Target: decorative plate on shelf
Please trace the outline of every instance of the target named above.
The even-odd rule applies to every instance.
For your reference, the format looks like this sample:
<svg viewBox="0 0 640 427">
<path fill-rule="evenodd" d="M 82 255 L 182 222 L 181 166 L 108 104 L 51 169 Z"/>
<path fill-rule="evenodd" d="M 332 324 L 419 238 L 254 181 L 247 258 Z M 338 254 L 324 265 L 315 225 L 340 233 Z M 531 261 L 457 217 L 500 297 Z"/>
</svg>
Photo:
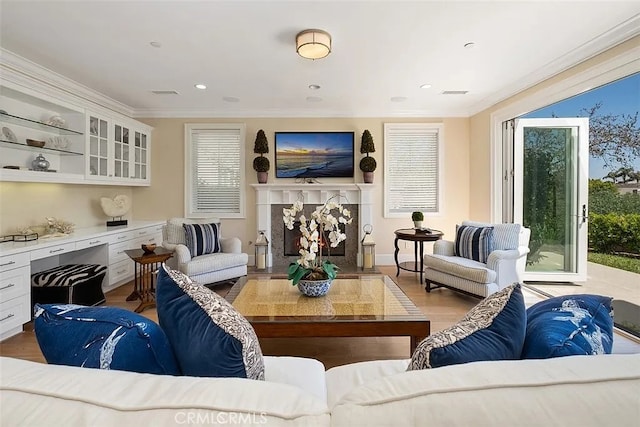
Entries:
<svg viewBox="0 0 640 427">
<path fill-rule="evenodd" d="M 17 138 L 13 131 L 9 128 L 7 127 L 3 127 L 2 129 L 2 133 L 6 139 L 7 140 L 11 142 L 17 142 Z"/>
</svg>

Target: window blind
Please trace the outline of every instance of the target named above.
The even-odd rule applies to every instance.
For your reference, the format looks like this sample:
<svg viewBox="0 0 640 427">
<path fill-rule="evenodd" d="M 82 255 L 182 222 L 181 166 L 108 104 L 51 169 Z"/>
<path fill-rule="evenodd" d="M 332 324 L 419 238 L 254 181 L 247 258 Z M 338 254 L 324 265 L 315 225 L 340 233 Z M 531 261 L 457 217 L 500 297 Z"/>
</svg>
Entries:
<svg viewBox="0 0 640 427">
<path fill-rule="evenodd" d="M 231 217 L 243 216 L 243 197 L 244 161 L 243 157 L 244 135 L 243 128 L 237 124 L 226 126 L 214 125 L 191 126 L 188 133 L 190 142 L 189 161 L 186 171 L 187 179 L 189 183 L 187 207 L 189 216 L 199 217 L 212 215 L 218 217 L 232 216 Z"/>
<path fill-rule="evenodd" d="M 419 211 L 426 213 L 438 213 L 440 208 L 440 150 L 442 126 L 438 124 L 394 124 L 384 124 L 385 138 L 385 216 L 391 216 Z"/>
</svg>

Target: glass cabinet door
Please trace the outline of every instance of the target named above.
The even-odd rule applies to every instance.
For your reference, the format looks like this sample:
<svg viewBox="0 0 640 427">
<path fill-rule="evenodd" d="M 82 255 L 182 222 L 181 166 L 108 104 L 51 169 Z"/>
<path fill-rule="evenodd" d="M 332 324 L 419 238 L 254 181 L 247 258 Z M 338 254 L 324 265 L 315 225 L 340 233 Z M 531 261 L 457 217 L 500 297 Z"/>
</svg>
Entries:
<svg viewBox="0 0 640 427">
<path fill-rule="evenodd" d="M 114 127 L 114 176 L 117 178 L 128 178 L 130 175 L 129 171 L 130 165 L 130 153 L 129 128 L 116 124 Z"/>
<path fill-rule="evenodd" d="M 108 177 L 108 146 L 109 142 L 108 135 L 108 122 L 98 117 L 89 115 L 89 174 L 93 176 Z"/>
<path fill-rule="evenodd" d="M 147 179 L 148 157 L 148 139 L 146 134 L 138 131 L 136 131 L 135 134 L 134 148 L 135 152 L 134 159 L 134 178 L 139 179 Z"/>
</svg>

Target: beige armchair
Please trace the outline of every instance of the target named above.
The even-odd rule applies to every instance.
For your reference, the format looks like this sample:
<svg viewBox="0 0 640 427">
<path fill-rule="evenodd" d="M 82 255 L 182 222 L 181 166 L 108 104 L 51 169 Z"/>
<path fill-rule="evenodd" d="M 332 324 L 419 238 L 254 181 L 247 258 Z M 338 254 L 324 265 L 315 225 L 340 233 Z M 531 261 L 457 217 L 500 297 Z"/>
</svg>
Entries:
<svg viewBox="0 0 640 427">
<path fill-rule="evenodd" d="M 210 253 L 194 256 L 186 245 L 186 235 L 183 224 L 218 224 L 218 231 L 220 223 L 218 218 L 199 219 L 177 218 L 170 218 L 163 227 L 163 241 L 162 246 L 169 250 L 174 250 L 174 256 L 167 262 L 169 266 L 186 274 L 193 280 L 203 284 L 212 284 L 236 279 L 247 274 L 248 255 L 242 252 L 240 239 L 236 237 L 225 238 L 218 235 L 221 252 Z"/>
<path fill-rule="evenodd" d="M 457 291 L 475 296 L 485 297 L 515 282 L 521 282 L 526 263 L 526 256 L 529 251 L 530 230 L 518 224 L 493 224 L 465 221 L 461 224 L 476 227 L 493 227 L 494 245 L 494 250 L 489 254 L 485 263 L 454 255 L 454 241 L 438 240 L 434 245 L 433 255 L 425 255 L 423 259 L 426 291 L 430 292 L 433 288 L 446 287 Z"/>
</svg>

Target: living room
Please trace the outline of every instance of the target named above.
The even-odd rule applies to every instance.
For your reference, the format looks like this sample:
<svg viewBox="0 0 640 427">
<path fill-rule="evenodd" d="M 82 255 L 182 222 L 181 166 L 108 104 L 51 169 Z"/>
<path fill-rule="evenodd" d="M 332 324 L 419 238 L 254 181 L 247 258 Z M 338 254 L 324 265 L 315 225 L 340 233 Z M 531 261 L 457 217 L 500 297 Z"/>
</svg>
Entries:
<svg viewBox="0 0 640 427">
<path fill-rule="evenodd" d="M 268 185 L 296 184 L 293 178 L 276 178 L 275 132 L 353 131 L 355 154 L 353 178 L 318 179 L 322 185 L 362 184 L 358 150 L 363 132 L 369 130 L 377 149 L 372 155 L 379 164 L 369 187 L 376 264 L 385 274 L 394 273 L 394 230 L 412 227 L 411 215 L 385 215 L 386 124 L 424 123 L 442 126 L 441 205 L 437 213 L 426 215 L 425 224 L 453 239 L 457 225 L 466 220 L 502 223 L 501 171 L 499 126 L 502 121 L 640 70 L 637 2 L 623 2 L 613 12 L 605 3 L 586 2 L 582 23 L 604 19 L 588 31 L 573 23 L 567 33 L 560 31 L 562 19 L 555 17 L 536 31 L 541 34 L 525 37 L 518 29 L 514 4 L 483 3 L 487 10 L 466 4 L 445 7 L 441 2 L 376 2 L 371 16 L 366 14 L 365 2 L 304 2 L 302 6 L 280 1 L 270 6 L 261 2 L 211 2 L 205 11 L 217 13 L 214 25 L 190 6 L 171 8 L 160 18 L 136 2 L 128 6 L 108 1 L 77 5 L 78 16 L 70 12 L 73 2 L 2 2 L 1 67 L 3 78 L 11 87 L 42 94 L 44 99 L 105 110 L 150 127 L 150 185 L 71 184 L 47 178 L 40 181 L 0 179 L 0 235 L 13 235 L 22 229 L 41 225 L 50 216 L 73 223 L 76 229 L 101 226 L 109 219 L 101 209 L 100 198 L 126 195 L 132 204 L 124 220 L 160 222 L 185 215 L 186 183 L 188 178 L 185 125 L 197 123 L 242 125 L 244 129 L 241 197 L 245 209 L 240 216 L 221 217 L 222 236 L 237 236 L 253 267 L 254 244 L 260 228 L 257 211 L 257 177 L 252 167 L 255 135 L 263 129 L 268 139 L 270 167 Z M 310 61 L 297 55 L 294 36 L 305 28 L 322 28 L 333 36 L 331 52 L 326 58 Z M 463 27 L 482 28 L 482 18 L 501 13 L 510 34 L 514 34 L 524 51 L 497 59 L 496 51 L 515 51 L 500 33 L 478 38 Z M 117 18 L 116 8 L 121 6 L 127 22 L 135 17 L 144 20 L 144 34 L 130 34 L 131 42 L 108 29 Z M 419 35 L 420 43 L 410 44 L 412 54 L 386 57 L 411 37 L 419 19 L 428 19 L 440 32 Z M 360 51 L 369 32 L 377 32 L 374 44 L 394 34 L 394 27 L 410 28 L 384 49 Z M 423 43 L 452 51 L 414 65 Z M 551 6 L 544 5 L 535 13 L 536 6 L 526 3 L 519 12 L 531 18 L 530 29 Z M 482 75 L 494 73 L 505 84 L 488 88 L 473 85 Z M 451 296 L 459 316 L 478 301 L 455 294 Z M 136 72 L 136 55 L 144 62 L 144 77 L 131 77 L 138 89 L 119 85 Z M 400 261 L 414 260 L 413 244 L 400 244 Z M 446 36 L 448 18 L 458 13 L 466 17 Z M 224 73 L 218 68 L 235 56 L 242 57 L 241 64 Z M 191 71 L 179 81 L 170 79 L 174 65 Z M 84 23 L 56 39 L 54 29 L 77 25 L 76 18 Z M 555 37 L 558 42 L 546 56 L 535 53 Z M 403 272 L 400 276 L 425 292 L 418 279 Z M 104 72 L 80 69 L 83 62 L 104 67 Z M 151 90 L 177 90 L 179 95 L 151 95 Z M 106 65 L 125 57 L 123 72 Z M 105 16 L 95 24 L 96 34 L 89 32 L 92 20 L 86 16 Z M 441 95 L 447 90 L 469 90 L 469 95 Z M 193 42 L 196 61 L 187 56 L 188 44 Z M 33 27 L 41 28 L 41 36 L 23 34 Z M 91 43 L 114 50 L 92 52 Z M 205 81 L 209 87 L 205 90 L 194 89 L 192 85 Z M 500 74 L 500 69 L 513 66 L 515 74 Z M 346 88 L 350 86 L 360 88 L 351 98 Z M 188 20 L 200 15 L 191 32 Z M 567 13 L 573 6 L 564 3 L 558 8 Z M 429 5 L 444 8 L 429 15 Z M 231 31 L 238 24 L 252 31 Z M 426 72 L 436 61 L 439 72 Z M 340 90 L 331 87 L 343 76 Z M 63 50 L 78 52 L 67 59 Z M 175 14 L 176 24 L 171 27 L 170 15 Z M 209 35 L 206 27 L 220 27 Z M 364 39 L 348 39 L 359 32 Z M 293 79 L 293 91 L 284 83 Z M 537 61 L 527 61 L 528 51 Z M 492 27 L 501 20 L 493 16 Z M 235 14 L 235 21 L 222 22 Z M 428 82 L 433 88 L 418 88 Z"/>
</svg>

